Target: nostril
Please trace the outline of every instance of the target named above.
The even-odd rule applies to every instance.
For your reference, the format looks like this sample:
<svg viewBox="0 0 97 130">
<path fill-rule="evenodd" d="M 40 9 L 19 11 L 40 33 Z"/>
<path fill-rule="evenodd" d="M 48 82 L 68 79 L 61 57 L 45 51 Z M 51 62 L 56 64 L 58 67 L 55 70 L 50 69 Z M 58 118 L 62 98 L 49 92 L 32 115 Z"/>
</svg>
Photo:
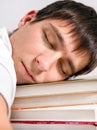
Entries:
<svg viewBox="0 0 97 130">
<path fill-rule="evenodd" d="M 37 56 L 35 59 L 35 62 L 39 64 L 39 61 Z"/>
</svg>

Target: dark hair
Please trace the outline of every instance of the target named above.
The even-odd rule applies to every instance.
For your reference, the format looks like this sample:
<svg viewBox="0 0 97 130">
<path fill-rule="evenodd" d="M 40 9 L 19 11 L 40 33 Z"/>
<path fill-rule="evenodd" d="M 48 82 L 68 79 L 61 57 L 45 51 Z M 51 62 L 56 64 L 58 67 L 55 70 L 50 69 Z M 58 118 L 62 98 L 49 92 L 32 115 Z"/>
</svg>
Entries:
<svg viewBox="0 0 97 130">
<path fill-rule="evenodd" d="M 97 65 L 97 15 L 94 9 L 81 3 L 70 0 L 60 0 L 55 2 L 40 10 L 39 11 L 37 14 L 35 21 L 35 22 L 40 21 L 46 19 L 51 19 L 64 20 L 68 20 L 72 25 L 73 23 L 74 27 L 71 31 L 72 33 L 77 34 L 79 39 L 77 39 L 79 43 L 79 45 L 77 49 L 83 49 L 88 51 L 88 54 L 90 54 L 89 64 L 83 68 L 83 69 L 76 73 L 71 76 L 75 76 L 88 73 L 94 69 Z"/>
</svg>

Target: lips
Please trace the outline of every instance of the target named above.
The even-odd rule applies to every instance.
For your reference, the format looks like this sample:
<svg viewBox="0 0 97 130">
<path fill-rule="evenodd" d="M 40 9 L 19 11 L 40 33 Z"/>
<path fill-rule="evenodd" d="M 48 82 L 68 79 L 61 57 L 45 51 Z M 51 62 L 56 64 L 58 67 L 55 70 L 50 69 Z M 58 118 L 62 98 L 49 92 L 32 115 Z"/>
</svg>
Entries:
<svg viewBox="0 0 97 130">
<path fill-rule="evenodd" d="M 22 63 L 22 64 L 27 74 L 32 80 L 33 81 L 36 83 L 36 81 L 32 74 L 30 72 L 27 68 L 23 62 Z"/>
</svg>

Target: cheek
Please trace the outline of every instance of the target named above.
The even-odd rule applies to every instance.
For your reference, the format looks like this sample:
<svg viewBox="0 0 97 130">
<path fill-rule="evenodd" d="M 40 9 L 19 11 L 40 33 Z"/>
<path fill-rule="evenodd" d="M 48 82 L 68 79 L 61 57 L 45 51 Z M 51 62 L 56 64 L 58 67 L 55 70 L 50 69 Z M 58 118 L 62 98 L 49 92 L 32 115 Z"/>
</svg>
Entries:
<svg viewBox="0 0 97 130">
<path fill-rule="evenodd" d="M 22 47 L 25 49 L 23 50 L 25 54 L 25 52 L 28 54 L 33 54 L 42 53 L 44 50 L 45 49 L 43 45 L 41 40 L 31 39 L 33 40 L 28 41 L 28 43 L 24 45 L 26 46 Z"/>
<path fill-rule="evenodd" d="M 65 77 L 64 75 L 64 77 L 59 73 L 58 68 L 54 67 L 52 67 L 45 75 L 45 81 L 51 82 L 54 81 L 60 81 L 64 79 Z"/>
</svg>

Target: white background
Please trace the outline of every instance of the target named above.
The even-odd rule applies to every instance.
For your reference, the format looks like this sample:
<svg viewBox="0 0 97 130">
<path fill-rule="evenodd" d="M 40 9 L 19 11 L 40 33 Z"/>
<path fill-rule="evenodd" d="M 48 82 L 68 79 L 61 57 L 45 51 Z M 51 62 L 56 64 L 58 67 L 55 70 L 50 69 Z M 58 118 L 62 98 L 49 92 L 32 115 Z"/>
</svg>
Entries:
<svg viewBox="0 0 97 130">
<path fill-rule="evenodd" d="M 54 0 L 0 0 L 0 27 L 5 26 L 10 30 L 17 28 L 19 20 L 29 11 L 33 9 L 37 9 L 36 10 L 40 9 L 46 5 L 50 3 L 56 1 Z M 78 1 L 93 7 L 94 7 L 96 11 L 97 9 L 97 0 L 75 0 Z M 94 76 L 95 77 L 97 77 L 97 69 L 94 70 L 94 71 L 86 76 L 83 76 L 87 78 L 87 77 L 89 78 L 90 76 L 90 78 Z"/>
</svg>

